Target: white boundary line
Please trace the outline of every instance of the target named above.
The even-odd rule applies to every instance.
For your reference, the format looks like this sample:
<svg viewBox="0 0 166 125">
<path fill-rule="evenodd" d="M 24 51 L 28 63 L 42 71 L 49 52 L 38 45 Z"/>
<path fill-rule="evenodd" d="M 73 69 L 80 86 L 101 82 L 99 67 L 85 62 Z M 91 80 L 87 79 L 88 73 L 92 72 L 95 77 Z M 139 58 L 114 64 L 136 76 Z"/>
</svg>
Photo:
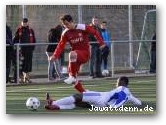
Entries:
<svg viewBox="0 0 166 125">
<path fill-rule="evenodd" d="M 32 89 L 29 89 L 17 90 L 6 91 L 6 93 L 19 92 L 28 92 L 42 90 L 55 90 L 53 91 L 57 90 L 64 89 L 72 88 L 74 86 L 68 86 L 64 87 L 57 87 L 52 89 L 48 88 Z M 142 81 L 135 81 L 130 83 L 139 83 L 146 82 L 147 83 L 152 82 L 157 80 L 146 80 Z M 86 86 L 100 86 L 102 85 L 98 85 L 94 84 L 96 85 L 83 85 Z"/>
</svg>

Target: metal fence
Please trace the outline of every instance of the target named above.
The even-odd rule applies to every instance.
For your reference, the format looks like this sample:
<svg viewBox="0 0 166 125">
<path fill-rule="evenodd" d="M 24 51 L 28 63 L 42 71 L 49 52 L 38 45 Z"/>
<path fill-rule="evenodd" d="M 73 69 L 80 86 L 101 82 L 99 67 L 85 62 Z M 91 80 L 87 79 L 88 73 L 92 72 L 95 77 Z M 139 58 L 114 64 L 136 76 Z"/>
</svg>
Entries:
<svg viewBox="0 0 166 125">
<path fill-rule="evenodd" d="M 135 67 L 131 67 L 130 64 L 129 51 L 129 47 L 130 43 L 133 43 L 133 46 L 139 46 L 137 45 L 141 43 L 140 42 L 144 43 L 143 42 L 148 44 L 147 49 L 149 55 L 150 51 L 150 42 L 152 42 L 152 40 L 148 41 L 148 40 L 138 40 L 134 41 L 113 41 L 111 44 L 111 50 L 108 59 L 108 68 L 111 77 L 114 77 L 114 73 L 115 74 L 120 71 L 126 71 L 124 72 L 131 71 L 135 71 Z M 31 76 L 39 76 L 46 77 L 48 76 L 48 72 L 47 70 L 48 64 L 47 57 L 45 53 L 45 47 L 50 43 L 36 43 L 35 46 L 36 48 L 41 50 L 43 52 L 41 53 L 34 52 L 33 57 L 33 64 Z M 17 54 L 17 75 L 19 80 L 19 69 L 20 65 L 19 54 L 19 50 L 20 46 L 24 45 L 25 46 L 30 44 L 16 44 L 13 46 L 15 46 Z M 70 50 L 68 45 L 66 45 L 64 52 L 64 63 L 60 66 L 65 67 L 69 66 L 68 65 L 68 56 L 69 50 Z M 89 62 L 85 63 L 87 64 L 82 65 L 80 72 L 81 73 L 88 75 L 89 75 Z M 144 59 L 141 64 L 140 69 L 148 70 L 149 69 L 150 61 L 146 59 Z M 134 56 L 134 62 L 136 62 L 136 59 L 138 47 L 137 50 L 135 50 L 133 54 Z M 12 72 L 11 73 L 12 75 Z"/>
<path fill-rule="evenodd" d="M 78 22 L 87 24 L 91 23 L 91 18 L 96 15 L 99 19 L 99 21 L 103 21 L 103 20 L 107 21 L 108 27 L 109 32 L 110 30 L 111 36 L 111 41 L 114 48 L 111 53 L 109 57 L 109 71 L 115 71 L 118 69 L 131 69 L 135 68 L 135 63 L 138 53 L 140 42 L 145 42 L 143 37 L 141 37 L 143 28 L 145 15 L 149 10 L 156 9 L 156 5 L 6 5 L 6 23 L 11 27 L 13 35 L 17 28 L 20 24 L 23 17 L 27 17 L 29 20 L 30 26 L 34 29 L 37 41 L 36 48 L 34 52 L 33 61 L 33 71 L 32 73 L 36 74 L 40 72 L 40 74 L 47 74 L 47 58 L 45 54 L 45 47 L 47 43 L 47 33 L 49 29 L 55 27 L 55 25 L 59 24 L 59 17 L 63 14 L 67 13 L 72 15 L 75 21 Z M 150 42 L 153 35 L 152 33 L 156 30 L 156 18 L 150 19 L 149 17 L 150 21 L 146 23 L 155 26 L 148 28 L 148 38 L 145 39 Z M 149 60 L 146 59 L 146 57 L 142 57 L 141 62 L 140 69 L 149 69 Z M 66 50 L 65 55 L 65 65 L 67 65 L 68 57 L 68 50 Z M 87 73 L 88 69 L 88 63 L 81 69 Z M 147 41 L 146 47 L 150 45 Z M 144 51 L 140 54 L 143 55 Z M 146 64 L 142 63 L 146 61 Z"/>
<path fill-rule="evenodd" d="M 80 6 L 74 5 L 26 5 L 26 8 L 22 5 L 7 5 L 6 8 L 6 18 L 7 23 L 11 28 L 13 32 L 14 33 L 16 29 L 19 25 L 23 17 L 25 17 L 29 18 L 29 22 L 31 27 L 33 27 L 34 30 L 38 41 L 41 41 L 46 42 L 47 35 L 46 35 L 49 29 L 60 23 L 59 21 L 59 17 L 63 14 L 67 13 L 72 15 L 75 21 L 75 22 L 79 22 L 87 24 L 91 23 L 91 20 L 93 16 L 97 16 L 99 19 L 99 21 L 103 21 L 103 20 L 107 21 L 108 27 L 114 40 L 128 40 L 130 35 L 132 35 L 132 39 L 136 40 L 141 39 L 141 34 L 144 20 L 144 16 L 147 11 L 152 9 L 156 9 L 156 5 L 135 5 L 131 6 L 127 5 L 78 5 Z M 132 34 L 129 33 L 129 29 L 130 29 L 132 28 Z M 133 24 L 131 28 L 130 24 Z"/>
</svg>

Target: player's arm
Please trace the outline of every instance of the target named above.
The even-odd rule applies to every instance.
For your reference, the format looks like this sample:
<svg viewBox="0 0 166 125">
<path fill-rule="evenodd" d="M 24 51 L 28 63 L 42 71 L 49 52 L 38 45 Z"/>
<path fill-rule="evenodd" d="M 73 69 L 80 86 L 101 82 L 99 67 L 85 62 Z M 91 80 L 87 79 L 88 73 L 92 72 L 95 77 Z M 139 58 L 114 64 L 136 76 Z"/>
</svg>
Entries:
<svg viewBox="0 0 166 125">
<path fill-rule="evenodd" d="M 142 105 L 142 103 L 139 99 L 135 97 L 131 94 L 128 98 L 128 100 L 132 102 L 136 105 Z"/>
<path fill-rule="evenodd" d="M 55 60 L 59 58 L 61 53 L 62 53 L 65 47 L 67 40 L 65 36 L 62 36 L 60 41 L 57 46 L 54 52 L 53 56 L 51 56 L 50 60 Z"/>
</svg>

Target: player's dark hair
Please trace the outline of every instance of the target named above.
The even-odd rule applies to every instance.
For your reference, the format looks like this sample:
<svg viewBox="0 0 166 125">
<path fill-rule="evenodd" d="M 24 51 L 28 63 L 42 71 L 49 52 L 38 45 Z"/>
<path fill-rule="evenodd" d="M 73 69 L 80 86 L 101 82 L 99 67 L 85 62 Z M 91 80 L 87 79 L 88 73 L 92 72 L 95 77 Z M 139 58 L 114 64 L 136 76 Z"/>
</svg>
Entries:
<svg viewBox="0 0 166 125">
<path fill-rule="evenodd" d="M 120 77 L 118 79 L 118 86 L 128 86 L 129 82 L 129 81 L 128 77 L 124 76 Z"/>
<path fill-rule="evenodd" d="M 64 15 L 60 17 L 60 21 L 65 22 L 63 21 L 73 22 L 73 19 L 71 15 Z"/>
</svg>

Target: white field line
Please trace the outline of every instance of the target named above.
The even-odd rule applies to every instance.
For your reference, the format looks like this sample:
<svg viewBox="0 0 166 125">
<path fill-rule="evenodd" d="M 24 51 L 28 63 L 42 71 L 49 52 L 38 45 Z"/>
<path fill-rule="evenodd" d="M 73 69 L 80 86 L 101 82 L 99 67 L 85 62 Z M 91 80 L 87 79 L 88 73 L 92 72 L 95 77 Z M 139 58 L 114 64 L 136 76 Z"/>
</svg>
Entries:
<svg viewBox="0 0 166 125">
<path fill-rule="evenodd" d="M 49 88 L 42 88 L 38 89 L 40 88 L 32 89 L 28 89 L 16 90 L 6 91 L 7 93 L 14 92 L 28 92 L 29 90 L 29 92 L 33 91 L 44 90 L 56 90 L 65 89 L 72 88 L 72 86 L 66 86 L 68 87 L 63 87 Z"/>
<path fill-rule="evenodd" d="M 39 88 L 34 89 L 30 89 L 18 90 L 14 90 L 6 91 L 6 93 L 19 92 L 29 92 L 33 91 L 46 90 L 55 90 L 66 89 L 74 87 L 72 86 L 68 86 L 64 87 L 60 87 L 50 88 L 52 89 L 48 88 L 43 88 L 37 89 Z M 141 83 L 146 82 L 147 83 L 157 81 L 155 80 L 148 80 L 144 81 L 135 81 L 131 83 Z M 95 85 L 83 85 L 86 86 L 101 86 L 101 83 L 100 85 L 98 84 L 99 85 L 93 84 Z M 112 83 L 111 82 L 111 84 L 112 84 Z"/>
</svg>

